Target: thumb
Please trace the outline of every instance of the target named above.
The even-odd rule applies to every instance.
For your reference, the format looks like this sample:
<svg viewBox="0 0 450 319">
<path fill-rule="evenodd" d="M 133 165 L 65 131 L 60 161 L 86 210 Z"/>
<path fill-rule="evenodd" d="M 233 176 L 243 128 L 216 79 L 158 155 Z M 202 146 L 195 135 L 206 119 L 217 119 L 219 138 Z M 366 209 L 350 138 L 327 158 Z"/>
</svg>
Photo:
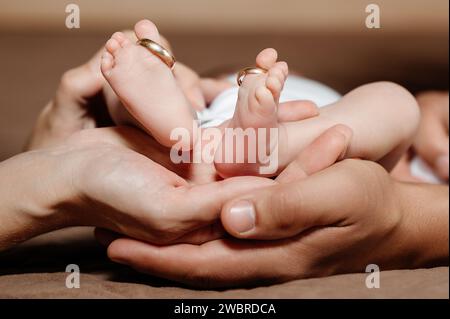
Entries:
<svg viewBox="0 0 450 319">
<path fill-rule="evenodd" d="M 320 216 L 316 211 L 321 205 L 322 197 L 328 200 L 330 196 L 325 193 L 318 197 L 316 192 L 330 186 L 327 181 L 322 181 L 327 186 L 312 186 L 313 194 L 307 185 L 316 182 L 315 178 L 311 180 L 308 176 L 324 169 L 335 163 L 346 150 L 352 135 L 351 129 L 343 125 L 337 125 L 327 130 L 310 145 L 302 151 L 296 159 L 278 176 L 277 181 L 283 184 L 263 189 L 257 192 L 253 196 L 237 200 L 225 206 L 222 212 L 222 222 L 226 230 L 231 234 L 237 237 L 246 236 L 253 238 L 285 238 L 296 234 L 313 225 L 322 224 L 316 219 Z M 313 212 L 309 215 L 304 213 L 305 204 L 308 212 Z M 312 204 L 307 202 L 311 200 L 320 202 Z M 306 178 L 304 183 L 298 182 Z M 335 194 L 334 190 L 327 194 Z M 308 192 L 312 194 L 310 199 Z"/>
<path fill-rule="evenodd" d="M 320 172 L 300 181 L 277 185 L 258 190 L 247 196 L 243 196 L 224 205 L 221 215 L 221 221 L 226 231 L 233 236 L 239 238 L 272 240 L 292 237 L 310 229 L 332 225 L 336 227 L 345 225 L 349 217 L 369 209 L 367 199 L 371 194 L 371 185 L 375 184 L 373 180 L 375 167 L 377 164 L 360 160 L 344 160 Z M 365 184 L 369 186 L 360 187 Z"/>
<path fill-rule="evenodd" d="M 67 71 L 62 75 L 60 86 L 58 91 L 59 95 L 67 96 L 74 99 L 81 100 L 92 97 L 98 93 L 106 82 L 103 77 L 100 70 L 100 59 L 103 49 L 97 52 L 87 63 Z"/>
</svg>

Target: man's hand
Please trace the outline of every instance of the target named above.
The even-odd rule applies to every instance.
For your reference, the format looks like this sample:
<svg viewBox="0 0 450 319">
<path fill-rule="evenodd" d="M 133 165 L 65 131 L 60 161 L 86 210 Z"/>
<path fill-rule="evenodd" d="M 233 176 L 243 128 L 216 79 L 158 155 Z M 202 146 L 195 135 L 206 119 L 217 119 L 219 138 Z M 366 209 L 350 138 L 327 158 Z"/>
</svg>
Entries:
<svg viewBox="0 0 450 319">
<path fill-rule="evenodd" d="M 279 178 L 278 184 L 254 191 L 230 201 L 223 207 L 221 217 L 223 225 L 228 232 L 239 239 L 219 239 L 199 245 L 182 244 L 167 246 L 156 246 L 127 238 L 117 239 L 109 245 L 108 254 L 111 259 L 150 274 L 198 286 L 231 286 L 284 281 L 300 278 L 319 276 L 350 272 L 363 272 L 368 264 L 375 263 L 382 269 L 407 268 L 448 263 L 448 187 L 411 184 L 404 184 L 394 181 L 379 164 L 361 160 L 345 160 L 321 171 L 325 167 L 332 164 L 345 150 L 351 134 L 341 127 L 329 130 L 299 156 Z"/>
</svg>

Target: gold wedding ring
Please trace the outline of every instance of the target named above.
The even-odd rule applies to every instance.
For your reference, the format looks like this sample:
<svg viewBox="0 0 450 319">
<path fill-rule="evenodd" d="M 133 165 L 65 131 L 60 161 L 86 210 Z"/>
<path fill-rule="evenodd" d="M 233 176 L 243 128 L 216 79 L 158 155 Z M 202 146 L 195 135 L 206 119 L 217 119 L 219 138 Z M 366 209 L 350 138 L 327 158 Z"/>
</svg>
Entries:
<svg viewBox="0 0 450 319">
<path fill-rule="evenodd" d="M 247 67 L 241 70 L 240 70 L 237 76 L 237 82 L 240 87 L 242 83 L 243 82 L 246 75 L 251 74 L 260 74 L 267 73 L 267 70 L 263 69 L 264 68 L 252 67 Z"/>
<path fill-rule="evenodd" d="M 146 48 L 152 53 L 158 57 L 163 62 L 172 70 L 173 69 L 176 62 L 175 58 L 169 51 L 159 44 L 149 39 L 144 38 L 139 40 L 136 43 Z"/>
</svg>

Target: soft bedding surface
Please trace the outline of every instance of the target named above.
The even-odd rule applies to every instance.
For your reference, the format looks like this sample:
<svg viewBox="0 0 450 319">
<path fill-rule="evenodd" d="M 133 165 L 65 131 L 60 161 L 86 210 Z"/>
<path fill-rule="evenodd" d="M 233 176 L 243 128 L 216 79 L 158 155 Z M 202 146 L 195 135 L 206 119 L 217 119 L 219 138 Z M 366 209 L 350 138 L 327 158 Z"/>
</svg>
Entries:
<svg viewBox="0 0 450 319">
<path fill-rule="evenodd" d="M 367 273 L 347 274 L 321 278 L 297 280 L 277 285 L 242 289 L 216 290 L 205 290 L 193 289 L 167 281 L 140 274 L 128 268 L 108 262 L 103 248 L 96 243 L 91 228 L 72 228 L 44 235 L 28 242 L 0 255 L 0 298 L 449 298 L 449 267 L 442 267 L 427 269 L 382 271 L 380 275 L 380 289 L 368 289 L 365 284 Z M 81 269 L 80 289 L 68 289 L 65 284 L 68 275 L 65 271 L 67 264 L 77 264 Z"/>
</svg>

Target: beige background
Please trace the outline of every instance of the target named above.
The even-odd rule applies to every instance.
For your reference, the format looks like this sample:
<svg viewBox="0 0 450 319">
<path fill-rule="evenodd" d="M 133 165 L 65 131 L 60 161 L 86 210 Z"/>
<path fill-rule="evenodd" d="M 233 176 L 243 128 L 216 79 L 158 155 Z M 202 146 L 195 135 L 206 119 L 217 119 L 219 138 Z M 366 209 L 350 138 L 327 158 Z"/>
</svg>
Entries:
<svg viewBox="0 0 450 319">
<path fill-rule="evenodd" d="M 64 27 L 64 9 L 67 4 L 74 3 L 79 5 L 82 15 L 81 32 L 98 32 L 129 27 L 137 20 L 146 17 L 154 20 L 164 32 L 231 32 L 235 33 L 248 32 L 303 32 L 307 31 L 360 32 L 364 30 L 365 9 L 368 4 L 375 3 L 381 7 L 382 27 L 389 32 L 441 32 L 448 24 L 448 8 L 449 4 L 447 0 L 379 0 L 375 1 L 353 0 L 182 0 L 94 0 L 63 1 L 59 0 L 1 0 L 0 29 L 17 31 L 30 30 L 43 30 L 57 32 Z"/>
</svg>

